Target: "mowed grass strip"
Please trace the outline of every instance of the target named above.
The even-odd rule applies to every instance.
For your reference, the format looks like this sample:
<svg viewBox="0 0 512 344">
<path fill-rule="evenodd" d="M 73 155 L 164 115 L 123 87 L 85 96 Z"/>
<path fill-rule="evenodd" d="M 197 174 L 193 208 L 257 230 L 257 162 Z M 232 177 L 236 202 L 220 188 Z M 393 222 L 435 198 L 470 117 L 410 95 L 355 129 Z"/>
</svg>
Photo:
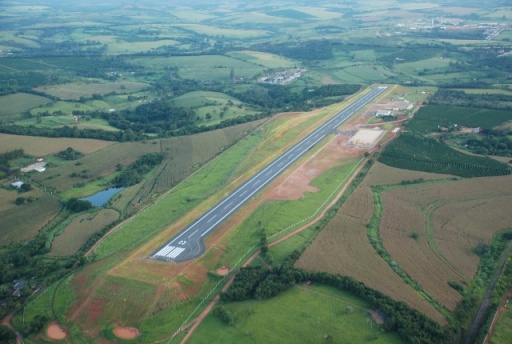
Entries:
<svg viewBox="0 0 512 344">
<path fill-rule="evenodd" d="M 63 232 L 54 239 L 50 253 L 50 255 L 57 256 L 62 256 L 71 255 L 77 252 L 85 243 L 91 235 L 118 219 L 119 215 L 117 211 L 110 209 L 103 209 L 97 212 L 81 215 L 77 217 L 68 225 L 63 230 Z"/>
<path fill-rule="evenodd" d="M 63 100 L 78 100 L 82 97 L 90 97 L 94 94 L 104 95 L 110 93 L 125 94 L 138 92 L 150 87 L 149 84 L 139 82 L 122 81 L 118 82 L 102 82 L 80 83 L 70 83 L 59 85 L 45 86 L 37 87 L 36 90 L 52 96 L 57 97 Z"/>
<path fill-rule="evenodd" d="M 0 116 L 20 114 L 31 109 L 47 104 L 52 101 L 50 99 L 40 96 L 31 94 L 23 93 L 16 93 L 10 95 L 0 96 Z"/>
<path fill-rule="evenodd" d="M 313 343 L 328 342 L 329 338 L 332 342 L 355 343 L 363 343 L 369 341 L 373 343 L 397 343 L 401 342 L 396 334 L 381 332 L 381 327 L 374 323 L 371 319 L 365 303 L 347 293 L 323 286 L 297 286 L 269 300 L 253 300 L 223 304 L 221 305 L 234 314 L 235 322 L 233 326 L 229 326 L 217 318 L 210 312 L 190 339 L 190 343 L 210 343 L 213 338 L 222 343 Z"/>
<path fill-rule="evenodd" d="M 90 139 L 57 138 L 35 137 L 6 134 L 0 133 L 0 153 L 3 153 L 17 149 L 23 149 L 26 154 L 37 157 L 44 156 L 56 153 L 70 147 L 85 154 L 90 154 L 105 148 L 116 144 L 115 142 Z"/>
</svg>

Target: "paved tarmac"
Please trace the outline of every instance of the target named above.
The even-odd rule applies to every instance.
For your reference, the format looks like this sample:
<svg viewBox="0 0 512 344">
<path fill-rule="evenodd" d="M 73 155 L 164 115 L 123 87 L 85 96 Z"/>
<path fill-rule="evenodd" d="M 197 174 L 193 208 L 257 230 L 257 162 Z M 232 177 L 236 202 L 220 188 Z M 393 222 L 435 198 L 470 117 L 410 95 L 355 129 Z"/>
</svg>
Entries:
<svg viewBox="0 0 512 344">
<path fill-rule="evenodd" d="M 227 196 L 151 254 L 150 258 L 172 262 L 182 262 L 199 257 L 205 251 L 204 238 L 222 224 L 228 218 L 291 165 L 327 136 L 335 131 L 344 122 L 387 89 L 386 86 L 373 87 L 371 91 L 354 102 L 301 141 L 292 147 Z"/>
</svg>

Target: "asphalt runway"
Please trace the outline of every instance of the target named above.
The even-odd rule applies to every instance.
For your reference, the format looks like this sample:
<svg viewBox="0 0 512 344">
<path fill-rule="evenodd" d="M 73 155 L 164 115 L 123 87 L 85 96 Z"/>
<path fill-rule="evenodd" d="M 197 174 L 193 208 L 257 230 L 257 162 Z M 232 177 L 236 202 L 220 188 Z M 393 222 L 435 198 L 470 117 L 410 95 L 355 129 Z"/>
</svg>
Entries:
<svg viewBox="0 0 512 344">
<path fill-rule="evenodd" d="M 373 87 L 370 92 L 357 100 L 348 107 L 340 112 L 297 144 L 289 149 L 214 206 L 151 254 L 150 258 L 171 262 L 182 262 L 199 257 L 205 251 L 204 238 L 213 231 L 254 196 L 308 151 L 327 136 L 335 131 L 340 125 L 386 90 L 386 86 Z"/>
</svg>

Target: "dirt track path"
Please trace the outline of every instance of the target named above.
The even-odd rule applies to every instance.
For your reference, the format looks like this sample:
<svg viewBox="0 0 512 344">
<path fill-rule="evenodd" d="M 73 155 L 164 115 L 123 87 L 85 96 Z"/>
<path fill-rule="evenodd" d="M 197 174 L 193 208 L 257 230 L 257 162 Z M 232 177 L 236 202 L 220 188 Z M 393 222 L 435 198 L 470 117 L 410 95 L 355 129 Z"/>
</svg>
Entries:
<svg viewBox="0 0 512 344">
<path fill-rule="evenodd" d="M 305 230 L 319 221 L 327 212 L 340 198 L 366 163 L 368 159 L 364 159 L 358 167 L 333 199 L 314 219 L 282 237 L 274 241 L 267 246 L 271 247 L 274 246 Z M 190 338 L 202 321 L 216 304 L 221 297 L 217 294 L 212 301 L 208 305 L 201 313 L 201 314 L 180 329 L 180 332 L 190 327 L 190 329 L 180 343 L 183 344 Z M 258 249 L 241 267 L 245 267 L 251 263 L 254 259 L 258 257 L 261 251 Z M 225 286 L 221 290 L 226 291 L 232 283 L 236 275 L 232 275 L 229 279 Z"/>
<path fill-rule="evenodd" d="M 509 289 L 502 299 L 499 307 L 494 317 L 490 327 L 489 331 L 484 340 L 483 344 L 489 344 L 494 332 L 496 324 L 506 307 L 506 304 L 509 298 L 512 297 L 512 289 Z"/>
</svg>

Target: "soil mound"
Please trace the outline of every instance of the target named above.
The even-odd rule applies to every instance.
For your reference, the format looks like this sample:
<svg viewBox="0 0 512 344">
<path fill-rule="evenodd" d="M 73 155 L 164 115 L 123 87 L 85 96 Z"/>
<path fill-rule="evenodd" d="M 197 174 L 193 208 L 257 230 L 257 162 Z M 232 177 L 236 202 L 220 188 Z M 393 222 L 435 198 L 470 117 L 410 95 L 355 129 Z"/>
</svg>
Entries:
<svg viewBox="0 0 512 344">
<path fill-rule="evenodd" d="M 229 273 L 229 269 L 227 267 L 223 266 L 223 267 L 217 269 L 216 272 L 218 275 L 223 276 L 227 275 Z"/>
<path fill-rule="evenodd" d="M 119 338 L 124 339 L 132 339 L 137 337 L 140 335 L 139 330 L 133 327 L 117 327 L 113 329 L 113 333 Z"/>
<path fill-rule="evenodd" d="M 56 322 L 53 322 L 49 324 L 49 325 L 46 332 L 48 337 L 53 340 L 62 340 L 66 338 L 67 334 L 63 328 Z"/>
</svg>

